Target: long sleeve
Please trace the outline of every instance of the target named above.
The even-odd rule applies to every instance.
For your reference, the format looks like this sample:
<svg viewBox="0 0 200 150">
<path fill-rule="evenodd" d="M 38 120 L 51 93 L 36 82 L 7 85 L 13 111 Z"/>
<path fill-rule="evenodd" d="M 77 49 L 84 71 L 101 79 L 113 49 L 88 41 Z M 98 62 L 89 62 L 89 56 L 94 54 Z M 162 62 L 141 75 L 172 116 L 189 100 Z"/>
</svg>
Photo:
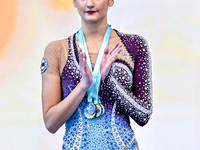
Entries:
<svg viewBox="0 0 200 150">
<path fill-rule="evenodd" d="M 130 116 L 140 125 L 142 126 L 146 124 L 148 121 L 152 113 L 153 108 L 152 103 L 152 72 L 151 59 L 149 50 L 148 45 L 145 39 L 141 37 L 139 37 L 139 47 L 136 58 L 135 59 L 135 64 L 133 76 L 133 80 L 132 93 L 133 91 L 132 101 L 135 101 L 138 106 L 138 107 L 135 108 L 139 108 L 139 111 L 134 112 L 130 112 Z"/>
<path fill-rule="evenodd" d="M 144 126 L 148 121 L 152 113 L 153 108 L 152 103 L 152 79 L 151 64 L 151 60 L 148 45 L 145 39 L 139 36 L 134 35 L 136 36 L 130 38 L 132 38 L 132 40 L 129 39 L 129 45 L 125 46 L 130 49 L 129 51 L 131 54 L 134 60 L 134 68 L 131 73 L 128 68 L 130 68 L 125 62 L 124 64 L 126 65 L 117 65 L 117 63 L 115 63 L 112 67 L 110 72 L 106 78 L 105 83 L 105 85 L 110 92 L 111 90 L 111 95 L 116 102 L 117 100 L 117 105 L 119 110 L 124 113 L 128 115 L 133 119 L 141 126 Z M 123 80 L 120 78 L 124 78 Z"/>
</svg>

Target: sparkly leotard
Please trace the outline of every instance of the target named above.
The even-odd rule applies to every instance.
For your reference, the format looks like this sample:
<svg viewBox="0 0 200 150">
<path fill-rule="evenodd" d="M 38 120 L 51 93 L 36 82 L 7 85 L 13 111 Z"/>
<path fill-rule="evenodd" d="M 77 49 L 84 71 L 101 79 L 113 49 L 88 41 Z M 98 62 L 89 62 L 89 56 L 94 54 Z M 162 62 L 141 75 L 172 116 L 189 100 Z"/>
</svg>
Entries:
<svg viewBox="0 0 200 150">
<path fill-rule="evenodd" d="M 119 56 L 116 61 L 112 65 L 110 71 L 105 80 L 101 82 L 101 88 L 99 94 L 102 103 L 105 109 L 105 113 L 99 117 L 92 119 L 87 119 L 84 115 L 84 108 L 87 103 L 87 94 L 85 96 L 75 112 L 66 122 L 66 131 L 63 140 L 63 150 L 73 149 L 94 150 L 116 150 L 125 149 L 127 150 L 138 149 L 138 144 L 134 136 L 134 132 L 131 128 L 130 123 L 129 116 L 137 122 L 140 126 L 144 126 L 148 121 L 152 113 L 152 104 L 151 61 L 147 43 L 145 39 L 140 36 L 132 34 L 125 34 L 115 30 L 125 48 L 121 51 Z M 81 80 L 81 73 L 79 69 L 79 60 L 77 46 L 75 39 L 76 34 L 75 34 L 65 39 L 68 43 L 68 57 L 61 75 L 62 99 L 68 96 Z M 62 43 L 58 46 L 61 47 Z"/>
</svg>

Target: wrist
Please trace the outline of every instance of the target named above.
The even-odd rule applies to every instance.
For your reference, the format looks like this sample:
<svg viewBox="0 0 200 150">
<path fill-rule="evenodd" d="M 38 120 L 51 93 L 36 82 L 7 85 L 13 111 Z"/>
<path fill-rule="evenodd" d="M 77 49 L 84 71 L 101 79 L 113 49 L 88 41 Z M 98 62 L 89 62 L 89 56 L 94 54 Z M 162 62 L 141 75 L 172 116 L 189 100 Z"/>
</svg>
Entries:
<svg viewBox="0 0 200 150">
<path fill-rule="evenodd" d="M 91 85 L 87 84 L 81 80 L 79 84 L 79 85 L 81 89 L 81 90 L 86 91 L 87 91 L 87 90 L 90 86 Z"/>
</svg>

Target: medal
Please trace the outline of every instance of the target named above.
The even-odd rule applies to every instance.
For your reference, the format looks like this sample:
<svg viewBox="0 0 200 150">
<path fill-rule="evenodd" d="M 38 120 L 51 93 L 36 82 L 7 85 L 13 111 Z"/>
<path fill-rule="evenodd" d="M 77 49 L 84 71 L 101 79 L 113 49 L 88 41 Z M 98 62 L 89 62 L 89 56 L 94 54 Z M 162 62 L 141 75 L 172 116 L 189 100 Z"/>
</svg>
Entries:
<svg viewBox="0 0 200 150">
<path fill-rule="evenodd" d="M 79 45 L 79 46 L 86 55 L 87 59 L 87 63 L 92 73 L 92 76 L 93 80 L 92 85 L 88 88 L 87 92 L 88 98 L 88 104 L 85 106 L 84 113 L 86 117 L 86 118 L 91 119 L 95 117 L 99 117 L 101 115 L 105 112 L 104 106 L 102 105 L 98 95 L 100 88 L 101 75 L 100 71 L 101 61 L 103 57 L 105 48 L 107 47 L 109 42 L 111 31 L 110 25 L 108 25 L 107 28 L 106 32 L 104 36 L 103 41 L 100 48 L 96 62 L 94 69 L 94 71 L 92 71 L 92 68 L 90 59 L 86 43 L 85 38 L 83 33 L 82 28 L 77 32 L 77 37 Z"/>
<path fill-rule="evenodd" d="M 102 114 L 104 114 L 105 110 L 104 106 L 103 106 L 101 102 L 100 105 L 102 110 Z"/>
<path fill-rule="evenodd" d="M 95 106 L 93 102 L 89 102 L 85 107 L 84 110 L 84 114 L 87 119 L 91 119 L 95 117 L 96 113 L 96 104 Z"/>
<path fill-rule="evenodd" d="M 102 115 L 102 106 L 101 108 L 100 104 L 96 104 L 95 107 L 96 105 L 96 112 L 95 110 L 96 116 L 96 117 L 100 117 L 98 116 Z"/>
<path fill-rule="evenodd" d="M 96 109 L 95 105 L 92 103 L 88 103 L 85 108 L 84 111 L 84 115 L 85 113 L 86 118 L 91 119 L 95 117 L 95 113 Z"/>
</svg>

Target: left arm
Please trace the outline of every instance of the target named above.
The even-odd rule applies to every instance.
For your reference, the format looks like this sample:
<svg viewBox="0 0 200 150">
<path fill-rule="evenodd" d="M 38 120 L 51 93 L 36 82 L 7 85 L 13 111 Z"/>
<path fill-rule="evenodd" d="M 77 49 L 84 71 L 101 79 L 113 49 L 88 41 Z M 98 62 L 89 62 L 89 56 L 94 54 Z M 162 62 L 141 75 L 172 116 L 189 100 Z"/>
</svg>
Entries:
<svg viewBox="0 0 200 150">
<path fill-rule="evenodd" d="M 149 50 L 148 45 L 145 39 L 141 38 L 140 39 L 140 48 L 138 49 L 134 68 L 133 80 L 132 93 L 132 94 L 128 100 L 131 104 L 126 108 L 127 112 L 140 126 L 144 126 L 149 120 L 153 110 L 152 101 L 152 73 L 151 58 Z"/>
<path fill-rule="evenodd" d="M 109 73 L 105 80 L 105 85 L 111 93 L 112 97 L 117 101 L 119 108 L 123 112 L 124 112 L 137 122 L 136 123 L 140 125 L 140 126 L 144 126 L 148 121 L 152 113 L 152 79 L 151 74 L 152 76 L 151 67 L 151 60 L 147 42 L 142 38 L 137 37 L 135 44 L 137 44 L 137 49 L 134 54 L 135 59 L 135 63 L 133 75 L 133 80 L 132 89 L 128 90 L 119 83 L 118 82 L 113 75 Z"/>
</svg>

